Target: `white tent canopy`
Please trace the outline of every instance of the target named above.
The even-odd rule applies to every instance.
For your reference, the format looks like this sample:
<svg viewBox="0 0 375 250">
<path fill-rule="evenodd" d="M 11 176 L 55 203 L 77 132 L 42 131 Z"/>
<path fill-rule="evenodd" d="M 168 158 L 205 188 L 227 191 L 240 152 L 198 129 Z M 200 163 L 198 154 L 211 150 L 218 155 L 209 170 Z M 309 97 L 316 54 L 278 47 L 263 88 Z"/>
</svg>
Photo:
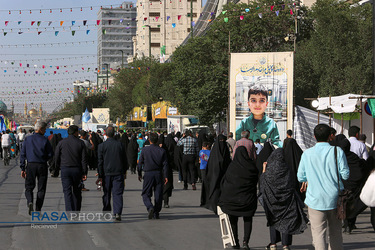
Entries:
<svg viewBox="0 0 375 250">
<path fill-rule="evenodd" d="M 316 109 L 317 110 L 325 110 L 331 108 L 334 113 L 351 113 L 356 111 L 356 107 L 360 107 L 360 99 L 349 99 L 349 97 L 359 97 L 362 95 L 352 94 L 345 94 L 347 95 L 336 96 L 332 97 L 327 97 L 317 98 L 319 105 Z M 368 101 L 367 100 L 367 99 L 363 97 L 362 102 Z M 331 98 L 331 106 L 330 103 L 330 99 Z"/>
</svg>

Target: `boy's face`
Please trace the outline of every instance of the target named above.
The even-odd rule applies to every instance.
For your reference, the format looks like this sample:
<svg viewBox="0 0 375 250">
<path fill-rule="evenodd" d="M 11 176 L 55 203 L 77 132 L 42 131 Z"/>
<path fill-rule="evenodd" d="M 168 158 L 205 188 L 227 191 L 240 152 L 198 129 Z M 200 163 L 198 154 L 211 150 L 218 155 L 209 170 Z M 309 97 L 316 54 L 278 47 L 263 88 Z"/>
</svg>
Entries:
<svg viewBox="0 0 375 250">
<path fill-rule="evenodd" d="M 250 109 L 253 115 L 262 115 L 265 111 L 267 107 L 268 103 L 266 96 L 259 94 L 255 95 L 253 94 L 251 94 L 248 103 L 249 109 Z"/>
</svg>

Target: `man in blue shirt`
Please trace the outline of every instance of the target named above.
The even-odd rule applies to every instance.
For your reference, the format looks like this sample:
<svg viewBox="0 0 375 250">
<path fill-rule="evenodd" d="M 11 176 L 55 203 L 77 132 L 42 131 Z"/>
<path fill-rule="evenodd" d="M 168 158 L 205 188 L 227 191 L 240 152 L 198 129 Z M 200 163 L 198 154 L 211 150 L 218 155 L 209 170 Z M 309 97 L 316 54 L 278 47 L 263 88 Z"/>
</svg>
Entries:
<svg viewBox="0 0 375 250">
<path fill-rule="evenodd" d="M 298 181 L 308 183 L 305 202 L 308 207 L 309 218 L 311 223 L 312 236 L 315 249 L 327 249 L 326 244 L 326 236 L 327 228 L 329 228 L 329 243 L 330 249 L 335 250 L 343 249 L 342 244 L 341 221 L 336 218 L 336 213 L 338 193 L 338 184 L 341 190 L 344 189 L 342 181 L 348 179 L 349 175 L 349 169 L 345 155 L 341 148 L 337 147 L 337 166 L 335 156 L 335 147 L 330 145 L 328 141 L 330 134 L 330 127 L 325 124 L 319 124 L 314 129 L 314 133 L 317 143 L 314 147 L 308 149 L 302 154 L 297 175 Z M 340 177 L 339 184 L 337 182 L 337 170 Z"/>
<path fill-rule="evenodd" d="M 43 205 L 46 189 L 48 174 L 48 169 L 47 162 L 53 155 L 53 150 L 51 145 L 48 140 L 44 135 L 46 130 L 47 124 L 39 121 L 35 125 L 35 129 L 36 133 L 32 135 L 25 138 L 21 152 L 20 159 L 21 175 L 25 180 L 25 194 L 27 201 L 28 210 L 30 216 L 32 211 L 34 211 L 33 204 L 33 191 L 36 185 L 36 178 L 38 178 L 38 189 L 35 210 L 40 212 Z M 26 159 L 27 161 L 27 167 L 26 164 Z"/>
<path fill-rule="evenodd" d="M 153 219 L 151 218 L 159 219 L 159 214 L 161 210 L 162 206 L 163 194 L 163 185 L 167 184 L 168 180 L 168 168 L 167 155 L 165 150 L 157 145 L 158 139 L 158 135 L 154 133 L 150 133 L 150 141 L 151 145 L 147 147 L 143 148 L 139 159 L 138 168 L 138 177 L 139 181 L 142 181 L 142 171 L 144 171 L 143 181 L 143 186 L 142 195 L 143 201 L 148 211 L 148 219 Z M 153 189 L 154 191 L 155 205 L 152 204 L 151 200 Z"/>
</svg>

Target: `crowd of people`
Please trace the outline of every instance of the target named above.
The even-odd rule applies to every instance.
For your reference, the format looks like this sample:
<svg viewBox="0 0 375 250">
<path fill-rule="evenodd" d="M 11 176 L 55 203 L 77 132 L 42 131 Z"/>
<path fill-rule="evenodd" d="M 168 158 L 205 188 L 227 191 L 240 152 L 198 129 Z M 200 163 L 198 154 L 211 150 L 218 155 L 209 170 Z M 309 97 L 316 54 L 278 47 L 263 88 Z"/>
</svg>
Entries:
<svg viewBox="0 0 375 250">
<path fill-rule="evenodd" d="M 251 131 L 247 130 L 242 131 L 237 142 L 233 137 L 233 133 L 228 133 L 228 138 L 223 135 L 209 135 L 204 131 L 194 134 L 188 130 L 181 133 L 169 133 L 127 132 L 108 127 L 104 134 L 100 131 L 84 131 L 73 125 L 68 128 L 68 137 L 63 140 L 59 134 L 51 133 L 48 137 L 44 136 L 47 126 L 45 122 L 36 122 L 34 133 L 22 131 L 18 134 L 7 131 L 2 135 L 3 158 L 6 154 L 12 157 L 9 147 L 16 142 L 14 153 L 20 152 L 21 177 L 25 178 L 25 194 L 30 215 L 34 211 L 42 211 L 48 176 L 55 177 L 61 176 L 66 211 L 80 211 L 82 202 L 82 194 L 89 169 L 94 171 L 98 178 L 97 182 L 103 189 L 103 211 L 113 211 L 116 221 L 121 221 L 123 202 L 124 183 L 128 170 L 130 174 L 137 174 L 139 181 L 143 182 L 142 198 L 148 213 L 148 219 L 159 219 L 162 207 L 169 208 L 173 188 L 173 171 L 178 175 L 178 180 L 183 183 L 183 190 L 197 190 L 197 183 L 202 183 L 200 205 L 217 213 L 217 206 L 228 215 L 235 242 L 234 248 L 240 248 L 238 229 L 238 218 L 243 216 L 244 226 L 243 248 L 248 249 L 252 228 L 252 221 L 257 208 L 258 200 L 263 207 L 269 228 L 270 241 L 266 248 L 275 250 L 279 241 L 284 249 L 291 249 L 293 235 L 302 234 L 310 223 L 315 249 L 326 249 L 326 235 L 330 235 L 328 244 L 331 249 L 342 249 L 342 225 L 345 233 L 349 234 L 354 230 L 357 216 L 367 208 L 360 200 L 359 195 L 366 180 L 375 165 L 374 146 L 366 148 L 358 127 L 352 126 L 349 130 L 349 139 L 342 134 L 337 135 L 335 130 L 324 124 L 317 125 L 313 132 L 317 141 L 315 146 L 303 152 L 294 138 L 291 130 L 287 130 L 287 138 L 277 147 L 269 141 L 262 144 L 251 139 Z M 336 216 L 336 203 L 338 195 L 338 188 L 349 190 L 349 195 L 345 221 L 340 221 Z M 375 208 L 371 208 L 371 222 L 375 231 Z M 34 207 L 33 190 L 37 186 L 36 202 Z M 305 204 L 308 208 L 308 217 L 305 211 Z M 154 195 L 154 204 L 150 199 Z"/>
</svg>

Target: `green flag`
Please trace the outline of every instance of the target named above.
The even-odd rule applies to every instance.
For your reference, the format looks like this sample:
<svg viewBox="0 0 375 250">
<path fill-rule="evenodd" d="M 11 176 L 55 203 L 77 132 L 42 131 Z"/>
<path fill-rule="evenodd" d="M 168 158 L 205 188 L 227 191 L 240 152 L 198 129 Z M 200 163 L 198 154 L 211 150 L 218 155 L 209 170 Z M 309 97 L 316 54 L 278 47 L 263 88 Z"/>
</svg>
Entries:
<svg viewBox="0 0 375 250">
<path fill-rule="evenodd" d="M 375 118 L 375 99 L 367 99 L 370 110 L 373 118 Z"/>
</svg>

